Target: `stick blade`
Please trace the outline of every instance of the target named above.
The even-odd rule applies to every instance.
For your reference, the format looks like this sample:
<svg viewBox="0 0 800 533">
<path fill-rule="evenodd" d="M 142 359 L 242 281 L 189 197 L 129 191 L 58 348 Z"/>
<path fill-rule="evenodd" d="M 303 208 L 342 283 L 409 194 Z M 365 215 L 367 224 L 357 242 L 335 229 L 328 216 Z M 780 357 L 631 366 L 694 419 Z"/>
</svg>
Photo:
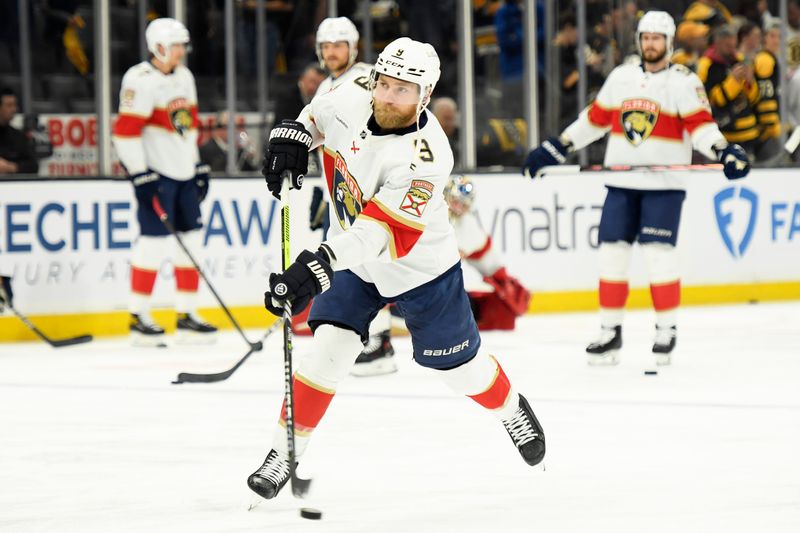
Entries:
<svg viewBox="0 0 800 533">
<path fill-rule="evenodd" d="M 297 498 L 304 498 L 309 492 L 312 481 L 311 479 L 305 479 L 298 477 L 293 471 L 291 478 L 291 486 L 293 495 Z"/>
<path fill-rule="evenodd" d="M 93 339 L 93 335 L 84 335 L 71 338 L 56 340 L 51 340 L 50 343 L 53 347 L 62 347 L 69 346 L 91 342 Z"/>
<path fill-rule="evenodd" d="M 229 378 L 233 372 L 229 370 L 227 371 L 210 374 L 204 374 L 183 372 L 179 373 L 176 379 L 171 384 L 194 383 L 211 383 L 223 381 Z"/>
</svg>

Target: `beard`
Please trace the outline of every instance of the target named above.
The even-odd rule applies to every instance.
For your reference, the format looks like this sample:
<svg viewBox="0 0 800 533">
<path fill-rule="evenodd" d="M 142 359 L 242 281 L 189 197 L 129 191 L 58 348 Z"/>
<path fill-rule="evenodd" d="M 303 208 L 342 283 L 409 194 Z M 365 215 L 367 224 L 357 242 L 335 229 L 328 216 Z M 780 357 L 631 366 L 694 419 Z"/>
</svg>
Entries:
<svg viewBox="0 0 800 533">
<path fill-rule="evenodd" d="M 392 130 L 404 127 L 416 118 L 416 106 L 405 106 L 399 107 L 375 100 L 373 107 L 374 116 L 378 125 L 385 130 Z M 404 113 L 402 108 L 408 108 L 408 111 Z"/>
<path fill-rule="evenodd" d="M 645 49 L 642 53 L 642 58 L 645 63 L 657 63 L 661 61 L 666 55 L 666 49 L 662 51 L 657 51 L 653 49 Z"/>
<path fill-rule="evenodd" d="M 343 70 L 347 65 L 347 59 L 341 60 L 337 60 L 336 56 L 329 56 L 328 58 L 324 58 L 325 68 L 330 72 L 337 72 Z"/>
</svg>

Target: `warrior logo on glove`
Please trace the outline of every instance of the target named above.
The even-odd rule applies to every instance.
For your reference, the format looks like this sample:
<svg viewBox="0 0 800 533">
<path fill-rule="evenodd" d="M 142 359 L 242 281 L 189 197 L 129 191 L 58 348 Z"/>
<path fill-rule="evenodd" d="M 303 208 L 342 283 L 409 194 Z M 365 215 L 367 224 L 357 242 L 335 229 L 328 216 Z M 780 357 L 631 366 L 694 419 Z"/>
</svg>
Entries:
<svg viewBox="0 0 800 533">
<path fill-rule="evenodd" d="M 270 137 L 265 152 L 262 171 L 270 191 L 276 199 L 280 199 L 281 190 L 284 172 L 289 171 L 291 179 L 291 189 L 298 189 L 302 187 L 303 179 L 308 170 L 308 151 L 311 147 L 313 138 L 302 123 L 294 121 L 284 120 L 270 132 Z"/>
</svg>

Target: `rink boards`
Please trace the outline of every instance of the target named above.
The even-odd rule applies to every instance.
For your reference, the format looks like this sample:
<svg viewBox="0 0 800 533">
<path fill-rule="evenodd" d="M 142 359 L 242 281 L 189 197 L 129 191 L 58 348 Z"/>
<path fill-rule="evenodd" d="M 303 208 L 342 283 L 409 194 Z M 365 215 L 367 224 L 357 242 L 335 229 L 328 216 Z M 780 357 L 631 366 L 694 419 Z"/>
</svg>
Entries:
<svg viewBox="0 0 800 533">
<path fill-rule="evenodd" d="M 55 335 L 90 332 L 96 335 L 125 333 L 131 246 L 138 232 L 132 188 L 127 181 L 99 180 L 0 182 L 0 262 L 13 273 L 17 307 Z M 684 303 L 697 304 L 800 298 L 800 180 L 796 169 L 755 170 L 747 179 L 729 183 L 719 172 L 686 172 L 687 195 L 679 237 Z M 602 172 L 554 176 L 534 181 L 512 174 L 475 175 L 478 214 L 510 270 L 534 293 L 531 312 L 582 310 L 596 308 L 597 260 L 597 232 L 605 191 Z M 208 199 L 203 204 L 205 248 L 201 260 L 206 274 L 245 327 L 266 324 L 272 320 L 260 306 L 267 275 L 280 264 L 280 208 L 268 193 L 261 178 L 213 179 Z M 322 234 L 308 229 L 308 205 L 312 188 L 322 181 L 309 178 L 303 190 L 292 194 L 292 252 L 316 246 Z M 629 307 L 649 306 L 649 294 L 643 261 L 637 249 L 633 259 Z M 175 294 L 170 260 L 164 261 L 154 295 L 154 306 L 168 310 Z M 0 316 L 0 341 L 31 338 L 30 333 L 14 319 Z M 226 323 L 211 294 L 201 286 L 201 308 L 208 308 L 209 319 L 225 327 Z M 480 278 L 467 268 L 466 279 L 469 286 L 480 285 Z"/>
</svg>

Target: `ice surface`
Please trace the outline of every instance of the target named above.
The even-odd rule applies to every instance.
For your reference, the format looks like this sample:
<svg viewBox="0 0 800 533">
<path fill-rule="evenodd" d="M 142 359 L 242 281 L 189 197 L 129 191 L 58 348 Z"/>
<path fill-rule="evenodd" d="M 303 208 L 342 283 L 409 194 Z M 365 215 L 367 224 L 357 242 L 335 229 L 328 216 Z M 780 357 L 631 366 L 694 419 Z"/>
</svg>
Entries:
<svg viewBox="0 0 800 533">
<path fill-rule="evenodd" d="M 432 373 L 411 362 L 409 338 L 394 338 L 400 372 L 391 376 L 346 379 L 317 431 L 302 466 L 315 478 L 311 500 L 296 501 L 288 491 L 248 512 L 251 495 L 244 482 L 269 449 L 284 388 L 279 332 L 226 383 L 170 385 L 178 371 L 214 372 L 230 367 L 247 349 L 234 333 L 225 333 L 215 347 L 130 348 L 121 338 L 56 350 L 39 343 L 0 345 L 0 531 L 151 532 L 528 532 L 800 532 L 800 303 L 683 308 L 673 366 L 654 376 L 643 376 L 652 338 L 652 313 L 635 311 L 626 316 L 622 362 L 617 368 L 588 368 L 582 350 L 598 328 L 595 314 L 569 314 L 526 317 L 514 333 L 485 333 L 484 344 L 500 360 L 517 389 L 527 395 L 547 432 L 546 472 L 525 466 L 499 422 L 468 400 L 454 395 Z M 319 523 L 299 518 L 299 507 L 319 507 L 325 514 Z M 310 347 L 307 337 L 296 341 L 297 357 Z"/>
</svg>

